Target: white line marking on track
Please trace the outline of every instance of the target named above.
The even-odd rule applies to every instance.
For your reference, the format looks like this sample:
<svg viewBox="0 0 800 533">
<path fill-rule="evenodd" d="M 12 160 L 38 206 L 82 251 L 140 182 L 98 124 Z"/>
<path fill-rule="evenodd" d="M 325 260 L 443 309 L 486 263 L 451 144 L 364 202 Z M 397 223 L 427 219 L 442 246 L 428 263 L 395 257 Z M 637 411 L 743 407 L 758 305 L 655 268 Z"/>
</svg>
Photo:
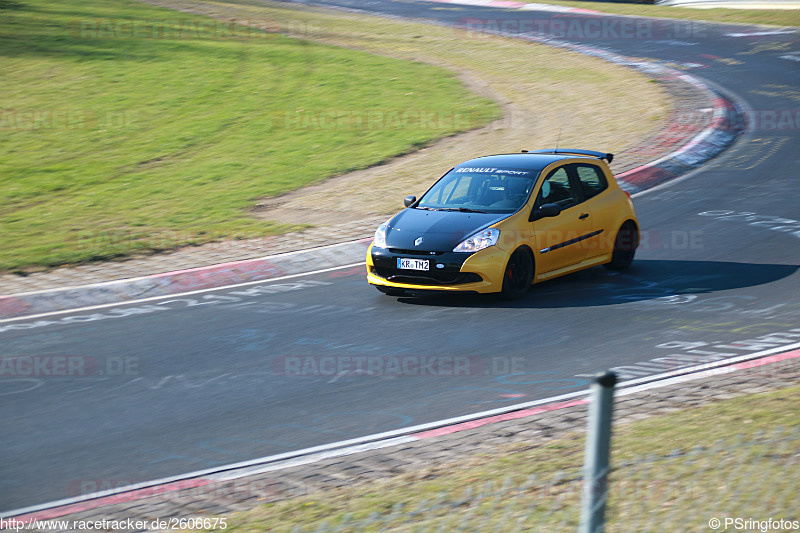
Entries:
<svg viewBox="0 0 800 533">
<path fill-rule="evenodd" d="M 5 297 L 14 296 L 26 296 L 30 295 L 65 291 L 70 290 L 101 287 L 119 283 L 126 283 L 166 276 L 173 274 L 195 271 L 200 271 L 229 265 L 233 265 L 261 261 L 266 261 L 268 262 L 277 258 L 281 258 L 308 252 L 338 247 L 342 247 L 366 240 L 366 238 L 351 241 L 287 252 L 255 258 L 239 260 L 204 266 L 152 274 L 130 278 L 125 278 L 114 280 L 92 283 L 84 285 L 77 285 L 62 287 L 51 289 L 43 289 L 17 293 L 1 295 Z M 272 280 L 262 280 L 262 282 L 270 281 Z M 245 285 L 252 282 L 248 282 L 241 285 Z"/>
<path fill-rule="evenodd" d="M 17 321 L 28 320 L 51 316 L 88 311 L 113 307 L 121 307 L 139 303 L 178 298 L 191 295 L 211 292 L 262 284 L 262 285 L 294 278 L 318 274 L 365 265 L 363 261 L 359 262 L 302 273 L 283 276 L 274 278 L 222 286 L 185 292 L 125 301 L 77 308 L 4 319 L 0 319 L 0 323 L 5 323 Z"/>
<path fill-rule="evenodd" d="M 774 35 L 789 34 L 796 33 L 797 30 L 791 29 L 784 30 L 767 30 L 763 31 L 743 32 L 738 32 L 728 33 L 724 35 L 730 37 L 746 37 L 763 36 Z"/>
</svg>

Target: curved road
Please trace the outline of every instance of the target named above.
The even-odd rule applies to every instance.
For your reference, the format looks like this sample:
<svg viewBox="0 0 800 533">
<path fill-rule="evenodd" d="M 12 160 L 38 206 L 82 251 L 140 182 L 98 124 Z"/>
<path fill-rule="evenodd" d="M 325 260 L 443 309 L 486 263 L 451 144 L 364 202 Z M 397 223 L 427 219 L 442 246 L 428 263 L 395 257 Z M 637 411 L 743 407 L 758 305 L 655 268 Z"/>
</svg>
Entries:
<svg viewBox="0 0 800 533">
<path fill-rule="evenodd" d="M 27 330 L 0 324 L 0 355 L 33 356 L 41 365 L 34 377 L 0 378 L 3 459 L 0 468 L 0 512 L 115 487 L 585 389 L 593 372 L 615 366 L 627 379 L 800 341 L 800 149 L 799 32 L 739 26 L 606 17 L 483 8 L 420 2 L 353 2 L 329 4 L 464 25 L 467 18 L 475 28 L 551 32 L 573 27 L 572 33 L 544 35 L 669 64 L 719 86 L 749 107 L 751 127 L 733 148 L 687 178 L 634 198 L 646 239 L 633 267 L 623 275 L 596 268 L 536 286 L 524 300 L 510 304 L 487 298 L 397 299 L 383 296 L 365 283 L 363 267 L 352 267 L 239 289 L 227 288 L 190 299 L 173 298 L 87 313 L 65 313 L 43 320 L 13 321 Z M 651 25 L 650 33 L 636 35 L 636 23 Z M 623 29 L 633 23 L 633 37 Z"/>
</svg>

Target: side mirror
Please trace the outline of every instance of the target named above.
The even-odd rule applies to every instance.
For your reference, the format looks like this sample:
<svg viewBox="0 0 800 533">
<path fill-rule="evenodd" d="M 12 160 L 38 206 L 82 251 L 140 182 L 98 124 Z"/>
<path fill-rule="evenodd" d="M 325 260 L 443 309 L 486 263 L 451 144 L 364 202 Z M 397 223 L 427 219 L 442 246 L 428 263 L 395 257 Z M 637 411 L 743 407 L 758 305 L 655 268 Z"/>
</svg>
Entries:
<svg viewBox="0 0 800 533">
<path fill-rule="evenodd" d="M 557 216 L 561 213 L 561 209 L 559 205 L 554 203 L 549 203 L 543 205 L 538 208 L 534 208 L 529 219 L 531 221 L 537 220 L 542 218 L 553 217 Z"/>
<path fill-rule="evenodd" d="M 417 201 L 416 197 L 412 195 L 410 195 L 405 197 L 403 202 L 405 207 L 409 207 Z"/>
</svg>

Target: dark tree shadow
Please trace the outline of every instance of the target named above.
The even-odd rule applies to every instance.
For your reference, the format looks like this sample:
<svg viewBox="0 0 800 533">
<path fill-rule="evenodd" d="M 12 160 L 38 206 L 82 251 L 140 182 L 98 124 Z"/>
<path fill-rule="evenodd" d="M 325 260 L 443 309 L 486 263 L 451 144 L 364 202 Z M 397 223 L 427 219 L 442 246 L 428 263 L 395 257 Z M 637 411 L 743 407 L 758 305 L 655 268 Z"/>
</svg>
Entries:
<svg viewBox="0 0 800 533">
<path fill-rule="evenodd" d="M 401 297 L 397 301 L 406 304 L 432 306 L 492 308 L 559 308 L 601 306 L 661 298 L 673 298 L 688 294 L 704 294 L 771 283 L 794 274 L 800 267 L 793 265 L 762 264 L 703 261 L 636 260 L 628 271 L 618 273 L 609 271 L 601 267 L 589 269 L 538 284 L 533 286 L 525 297 L 516 301 L 505 301 L 494 295 L 428 293 Z"/>
<path fill-rule="evenodd" d="M 11 0 L 0 0 L 0 11 L 4 10 L 19 9 L 25 7 L 21 3 Z"/>
<path fill-rule="evenodd" d="M 15 10 L 22 16 L 20 24 L 10 26 L 0 51 L 0 57 L 25 58 L 65 58 L 82 60 L 167 61 L 175 52 L 190 51 L 200 54 L 209 53 L 205 42 L 222 39 L 237 40 L 233 36 L 222 37 L 213 30 L 194 32 L 194 25 L 189 25 L 184 31 L 184 24 L 188 21 L 201 18 L 178 12 L 161 20 L 138 19 L 128 14 L 107 18 L 99 18 L 96 11 L 76 3 L 64 5 L 60 8 L 53 6 L 45 7 L 26 5 L 15 0 L 0 0 L 0 12 Z M 216 47 L 214 51 L 215 56 L 229 55 L 231 60 L 239 60 L 242 52 L 234 47 L 224 48 Z M 138 28 L 139 35 L 133 35 L 133 23 L 141 24 Z"/>
</svg>

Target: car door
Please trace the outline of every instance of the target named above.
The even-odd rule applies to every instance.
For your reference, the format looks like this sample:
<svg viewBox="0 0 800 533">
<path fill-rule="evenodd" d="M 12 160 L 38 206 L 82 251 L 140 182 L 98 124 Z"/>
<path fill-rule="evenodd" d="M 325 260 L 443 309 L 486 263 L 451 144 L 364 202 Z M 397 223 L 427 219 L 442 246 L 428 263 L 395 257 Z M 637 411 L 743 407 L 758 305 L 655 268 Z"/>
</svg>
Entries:
<svg viewBox="0 0 800 533">
<path fill-rule="evenodd" d="M 557 204 L 562 211 L 556 216 L 540 218 L 533 217 L 535 261 L 536 274 L 538 278 L 542 279 L 556 275 L 562 270 L 582 262 L 586 255 L 586 248 L 581 244 L 582 236 L 591 232 L 591 224 L 585 211 L 581 210 L 581 198 L 575 178 L 570 179 L 569 165 L 562 165 L 550 171 L 542 183 L 533 208 L 535 213 L 538 208 L 546 204 Z"/>
<path fill-rule="evenodd" d="M 580 207 L 581 213 L 587 215 L 586 220 L 589 224 L 591 230 L 587 235 L 583 244 L 586 254 L 585 258 L 590 259 L 610 252 L 612 247 L 616 228 L 611 227 L 618 216 L 618 204 L 608 192 L 609 187 L 607 178 L 602 168 L 597 165 L 586 163 L 576 163 L 569 166 L 570 170 L 577 182 L 582 200 Z"/>
</svg>

